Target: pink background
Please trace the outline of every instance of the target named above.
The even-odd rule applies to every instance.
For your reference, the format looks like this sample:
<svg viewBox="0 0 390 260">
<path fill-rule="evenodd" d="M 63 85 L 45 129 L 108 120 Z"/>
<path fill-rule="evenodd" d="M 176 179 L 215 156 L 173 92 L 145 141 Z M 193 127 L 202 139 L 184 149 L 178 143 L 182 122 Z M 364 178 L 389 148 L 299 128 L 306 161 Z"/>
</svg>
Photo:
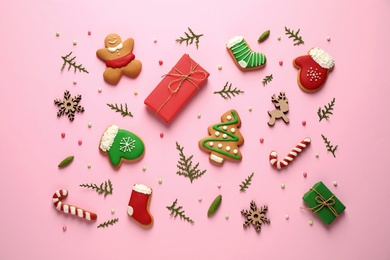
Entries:
<svg viewBox="0 0 390 260">
<path fill-rule="evenodd" d="M 174 1 L 116 1 L 2 0 L 0 4 L 0 28 L 2 56 L 0 97 L 1 143 L 0 149 L 2 182 L 0 191 L 1 259 L 141 259 L 357 259 L 390 259 L 388 236 L 390 229 L 388 221 L 389 176 L 387 167 L 389 120 L 389 58 L 390 2 L 386 0 L 364 1 L 311 1 L 307 0 L 285 1 Z M 149 113 L 143 103 L 145 98 L 185 52 L 211 73 L 207 84 L 194 97 L 171 125 L 166 125 Z M 208 155 L 197 147 L 198 140 L 207 136 L 207 127 L 218 122 L 221 115 L 229 109 L 236 109 L 241 117 L 245 144 L 240 148 L 244 158 L 241 163 L 226 162 L 220 169 L 208 163 Z M 143 64 L 142 72 L 136 80 L 123 77 L 116 87 L 107 85 L 101 77 L 106 65 L 95 56 L 96 50 L 103 47 L 105 35 L 114 32 L 135 39 L 135 55 Z M 144 158 L 137 163 L 124 165 L 116 172 L 105 157 L 98 152 L 98 144 L 102 133 L 109 124 L 116 124 L 141 136 L 147 148 Z M 301 91 L 296 82 L 297 71 L 292 65 L 292 59 L 306 53 L 312 47 L 322 47 L 335 58 L 336 64 L 324 88 L 316 94 L 307 94 Z M 327 227 L 311 212 L 302 210 L 302 195 L 318 181 L 323 181 L 348 208 L 331 226 Z M 235 35 L 243 35 L 253 50 L 265 53 L 268 59 L 266 68 L 246 74 L 238 70 L 225 48 L 225 43 Z M 154 189 L 150 209 L 155 219 L 154 226 L 148 230 L 143 229 L 127 216 L 126 208 L 134 183 L 142 183 Z M 64 202 L 97 212 L 98 220 L 92 223 L 57 212 L 50 200 L 56 189 L 68 188 L 70 194 Z M 286 169 L 279 172 L 271 167 L 268 161 L 269 152 L 274 149 L 282 156 L 305 137 L 312 138 L 312 145 Z M 72 123 L 65 117 L 57 118 L 53 100 L 62 97 L 66 88 L 73 95 L 81 94 L 85 113 L 77 115 Z M 253 228 L 243 229 L 242 209 L 248 209 L 252 199 L 260 206 L 268 204 L 271 225 L 264 225 L 260 235 Z M 290 125 L 279 122 L 272 128 L 266 124 L 269 118 L 267 111 L 274 108 L 269 97 L 284 90 L 290 102 Z M 207 170 L 206 174 L 192 183 L 186 178 L 176 175 L 179 154 L 174 144 L 177 140 L 184 148 L 184 153 Z M 61 71 L 62 57 L 71 51 L 88 70 L 90 74 Z M 115 192 L 105 198 L 92 190 L 79 187 L 81 183 L 100 183 L 111 179 Z M 175 42 L 188 28 L 203 34 L 198 48 Z M 196 224 L 172 218 L 166 208 L 176 199 Z M 212 92 L 222 89 L 227 81 L 246 93 L 226 101 Z M 335 97 L 334 115 L 318 123 L 317 110 Z M 127 103 L 134 118 L 124 117 L 108 108 L 105 103 Z M 299 31 L 306 44 L 297 46 L 284 33 L 284 26 Z M 221 207 L 211 219 L 205 214 L 211 202 L 220 193 L 223 197 Z M 327 136 L 333 145 L 339 145 L 335 159 L 326 149 L 320 134 Z M 239 184 L 254 171 L 253 183 L 246 192 L 239 192 Z M 68 167 L 59 171 L 57 164 L 68 155 L 74 155 L 76 160 Z M 95 228 L 98 224 L 113 218 L 119 218 L 119 222 L 105 229 Z M 269 28 L 272 35 L 264 42 L 258 45 L 257 37 Z M 274 80 L 263 88 L 261 81 L 268 74 L 273 74 Z"/>
</svg>

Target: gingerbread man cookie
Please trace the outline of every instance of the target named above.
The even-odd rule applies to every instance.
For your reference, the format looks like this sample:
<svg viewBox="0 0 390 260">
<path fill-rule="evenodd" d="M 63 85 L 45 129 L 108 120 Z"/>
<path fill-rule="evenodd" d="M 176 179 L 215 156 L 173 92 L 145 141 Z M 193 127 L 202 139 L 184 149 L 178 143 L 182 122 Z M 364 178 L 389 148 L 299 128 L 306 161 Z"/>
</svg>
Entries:
<svg viewBox="0 0 390 260">
<path fill-rule="evenodd" d="M 142 63 L 138 60 L 135 59 L 135 56 L 132 52 L 134 45 L 134 41 L 131 37 L 122 42 L 122 40 L 119 35 L 113 33 L 108 35 L 105 39 L 105 48 L 99 49 L 96 53 L 97 57 L 105 62 L 107 67 L 103 75 L 105 81 L 110 84 L 115 85 L 119 82 L 120 79 L 123 74 L 131 78 L 134 78 L 138 76 L 140 72 L 142 67 Z"/>
</svg>

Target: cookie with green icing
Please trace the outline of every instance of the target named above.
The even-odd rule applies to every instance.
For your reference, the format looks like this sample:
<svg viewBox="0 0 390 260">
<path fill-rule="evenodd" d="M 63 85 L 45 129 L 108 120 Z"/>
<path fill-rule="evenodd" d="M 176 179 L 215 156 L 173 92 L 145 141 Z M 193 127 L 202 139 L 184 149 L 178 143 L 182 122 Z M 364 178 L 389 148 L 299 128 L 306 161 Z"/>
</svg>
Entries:
<svg viewBox="0 0 390 260">
<path fill-rule="evenodd" d="M 208 136 L 200 140 L 198 143 L 199 148 L 204 151 L 210 153 L 209 158 L 210 162 L 215 165 L 219 166 L 223 165 L 225 159 L 232 161 L 237 161 L 237 162 L 242 160 L 242 155 L 238 147 L 244 143 L 244 139 L 238 128 L 241 126 L 241 120 L 236 110 L 229 110 L 221 116 L 221 122 L 208 127 L 209 138 Z"/>
<path fill-rule="evenodd" d="M 248 70 L 252 70 L 259 69 L 265 66 L 266 62 L 266 56 L 262 53 L 258 52 L 254 52 L 248 45 L 248 44 L 242 36 L 235 36 L 227 42 L 226 47 L 239 69 L 244 71 Z"/>
<path fill-rule="evenodd" d="M 143 142 L 140 137 L 129 131 L 120 128 L 116 125 L 111 125 L 106 129 L 101 138 L 99 147 L 100 151 L 107 154 L 112 165 L 115 167 L 119 168 L 123 160 L 132 162 L 137 161 L 143 157 L 145 150 L 145 146 Z"/>
</svg>

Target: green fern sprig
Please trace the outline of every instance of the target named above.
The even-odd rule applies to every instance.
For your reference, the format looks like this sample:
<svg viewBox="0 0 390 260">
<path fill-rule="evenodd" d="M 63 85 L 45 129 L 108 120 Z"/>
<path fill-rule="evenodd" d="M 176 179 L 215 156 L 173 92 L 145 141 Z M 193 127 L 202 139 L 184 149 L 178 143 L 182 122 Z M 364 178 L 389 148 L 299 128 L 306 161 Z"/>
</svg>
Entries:
<svg viewBox="0 0 390 260">
<path fill-rule="evenodd" d="M 333 115 L 333 107 L 335 103 L 335 98 L 333 98 L 333 99 L 330 103 L 329 102 L 327 107 L 325 104 L 324 108 L 326 109 L 321 109 L 321 107 L 320 106 L 317 112 L 318 117 L 319 115 L 319 121 L 321 121 L 323 119 L 328 119 L 330 115 Z"/>
<path fill-rule="evenodd" d="M 112 219 L 108 221 L 102 223 L 97 226 L 97 228 L 104 227 L 102 228 L 106 227 L 109 227 L 109 225 L 112 225 L 118 222 L 119 219 L 117 218 L 113 219 Z"/>
<path fill-rule="evenodd" d="M 124 105 L 124 109 L 122 104 L 120 104 L 119 108 L 118 106 L 115 102 L 115 106 L 114 104 L 107 104 L 107 106 L 111 108 L 113 110 L 115 110 L 115 112 L 120 112 L 123 117 L 128 116 L 133 117 L 132 113 L 128 111 L 128 107 L 126 102 Z"/>
<path fill-rule="evenodd" d="M 199 163 L 197 163 L 193 168 L 192 163 L 193 154 L 187 158 L 184 154 L 183 151 L 184 147 L 181 147 L 176 141 L 176 149 L 180 151 L 179 156 L 180 154 L 180 158 L 177 165 L 178 169 L 177 174 L 189 178 L 191 182 L 191 184 L 193 180 L 198 178 L 202 176 L 206 171 L 206 170 L 201 171 L 198 169 Z"/>
<path fill-rule="evenodd" d="M 226 82 L 226 83 L 222 90 L 218 91 L 215 91 L 214 94 L 218 94 L 222 96 L 222 98 L 226 99 L 230 99 L 232 94 L 233 97 L 235 97 L 235 95 L 239 95 L 240 93 L 244 93 L 244 91 L 242 91 L 236 88 L 232 89 L 232 82 L 228 87 L 229 82 Z"/>
<path fill-rule="evenodd" d="M 171 211 L 170 216 L 173 216 L 175 219 L 178 215 L 179 216 L 181 220 L 182 219 L 188 222 L 193 224 L 194 222 L 191 218 L 187 217 L 184 213 L 185 213 L 185 211 L 181 209 L 184 207 L 180 206 L 179 205 L 176 209 L 175 207 L 177 203 L 177 199 L 176 199 L 171 206 L 166 206 L 167 209 Z"/>
<path fill-rule="evenodd" d="M 75 58 L 76 60 L 76 56 L 72 57 L 73 58 L 68 59 L 72 53 L 71 51 L 68 55 L 62 56 L 60 57 L 62 58 L 64 62 L 62 66 L 61 71 L 65 68 L 66 64 L 68 64 L 68 72 L 72 66 L 73 67 L 75 73 L 78 69 L 81 72 L 89 73 L 83 66 L 82 68 L 82 64 L 76 65 Z"/>
<path fill-rule="evenodd" d="M 300 31 L 300 29 L 298 29 L 295 33 L 294 30 L 290 30 L 289 28 L 285 27 L 285 34 L 290 36 L 287 38 L 293 38 L 294 43 L 295 41 L 294 46 L 297 45 L 299 45 L 304 43 L 304 41 L 303 41 L 301 36 L 298 36 L 298 35 Z"/>
<path fill-rule="evenodd" d="M 265 86 L 273 80 L 273 75 L 271 74 L 272 75 L 265 76 L 263 80 L 262 81 L 263 86 Z"/>
<path fill-rule="evenodd" d="M 111 182 L 109 178 L 107 182 L 106 180 L 105 182 L 100 184 L 100 186 L 98 186 L 95 184 L 82 184 L 78 185 L 81 187 L 90 188 L 96 190 L 96 192 L 100 195 L 104 193 L 104 197 L 105 197 L 109 194 L 112 194 L 113 190 L 113 187 Z"/>
<path fill-rule="evenodd" d="M 204 35 L 202 34 L 198 34 L 200 35 L 195 34 L 191 29 L 191 28 L 188 27 L 190 34 L 186 32 L 183 33 L 187 36 L 185 37 L 181 37 L 178 39 L 176 39 L 176 43 L 177 42 L 181 43 L 185 41 L 187 46 L 192 44 L 194 40 L 196 40 L 195 42 L 196 48 L 198 48 L 199 40 L 200 37 Z"/>
<path fill-rule="evenodd" d="M 336 157 L 335 154 L 336 149 L 337 151 L 338 145 L 335 146 L 331 145 L 330 141 L 328 141 L 328 140 L 325 136 L 321 134 L 322 137 L 326 145 L 327 150 L 332 153 L 333 156 Z"/>
<path fill-rule="evenodd" d="M 240 191 L 242 192 L 246 190 L 248 187 L 249 189 L 249 185 L 251 185 L 251 181 L 254 175 L 254 171 L 252 174 L 245 179 L 245 181 L 241 182 L 243 183 L 239 185 L 240 187 Z"/>
</svg>

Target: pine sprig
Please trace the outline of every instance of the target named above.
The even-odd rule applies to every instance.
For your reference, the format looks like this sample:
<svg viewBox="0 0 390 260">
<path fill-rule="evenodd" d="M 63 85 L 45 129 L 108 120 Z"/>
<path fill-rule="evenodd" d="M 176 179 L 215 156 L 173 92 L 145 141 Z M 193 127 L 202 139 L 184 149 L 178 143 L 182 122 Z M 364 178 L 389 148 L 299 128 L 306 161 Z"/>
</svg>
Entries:
<svg viewBox="0 0 390 260">
<path fill-rule="evenodd" d="M 263 80 L 262 81 L 263 86 L 265 86 L 273 80 L 273 75 L 271 74 L 272 75 L 265 76 Z"/>
<path fill-rule="evenodd" d="M 200 35 L 195 34 L 191 29 L 191 28 L 188 27 L 189 33 L 185 32 L 183 33 L 187 36 L 185 37 L 181 37 L 178 39 L 176 39 L 176 43 L 177 42 L 181 43 L 185 41 L 187 46 L 192 44 L 194 40 L 196 40 L 195 42 L 196 48 L 198 48 L 199 40 L 200 37 L 204 35 L 202 34 L 198 34 Z"/>
<path fill-rule="evenodd" d="M 177 199 L 176 199 L 171 206 L 166 206 L 166 208 L 172 212 L 169 214 L 175 218 L 178 216 L 182 219 L 188 222 L 193 224 L 194 222 L 191 218 L 187 217 L 184 213 L 185 213 L 185 211 L 181 209 L 184 207 L 180 206 L 177 206 L 179 207 L 175 208 L 177 203 Z"/>
<path fill-rule="evenodd" d="M 242 192 L 246 190 L 248 187 L 249 189 L 249 185 L 251 185 L 251 181 L 254 175 L 254 171 L 252 174 L 245 179 L 245 181 L 241 182 L 243 183 L 239 185 L 240 187 L 240 191 Z"/>
<path fill-rule="evenodd" d="M 128 107 L 126 102 L 124 105 L 124 108 L 122 104 L 121 103 L 119 107 L 116 103 L 114 104 L 108 104 L 107 102 L 107 106 L 109 107 L 113 110 L 115 110 L 115 112 L 120 112 L 123 117 L 128 116 L 133 117 L 132 113 L 128 111 Z"/>
<path fill-rule="evenodd" d="M 83 66 L 82 68 L 82 64 L 76 65 L 75 58 L 76 60 L 76 56 L 72 57 L 73 58 L 68 59 L 72 53 L 71 51 L 68 55 L 62 56 L 60 57 L 62 58 L 64 62 L 62 66 L 61 71 L 65 68 L 66 64 L 68 64 L 68 72 L 72 66 L 73 67 L 75 73 L 78 69 L 81 72 L 89 73 Z"/>
<path fill-rule="evenodd" d="M 119 219 L 117 218 L 113 219 L 112 219 L 108 221 L 102 223 L 97 226 L 97 228 L 104 227 L 102 228 L 106 227 L 109 227 L 109 225 L 112 225 L 118 222 Z"/>
<path fill-rule="evenodd" d="M 300 31 L 300 29 L 298 29 L 295 33 L 294 30 L 290 30 L 289 28 L 285 27 L 285 34 L 290 36 L 287 38 L 293 38 L 294 43 L 295 41 L 294 46 L 297 45 L 299 45 L 304 43 L 304 41 L 303 41 L 301 36 L 298 36 L 298 35 Z"/>
<path fill-rule="evenodd" d="M 322 133 L 321 135 L 326 145 L 327 150 L 332 153 L 333 156 L 336 157 L 335 154 L 336 149 L 337 151 L 338 145 L 335 146 L 331 145 L 330 141 L 328 141 L 328 140 Z"/>
<path fill-rule="evenodd" d="M 180 151 L 179 156 L 180 154 L 180 158 L 177 165 L 178 169 L 177 174 L 186 177 L 190 179 L 190 180 L 192 184 L 193 180 L 198 178 L 202 176 L 206 171 L 206 170 L 201 171 L 198 169 L 199 163 L 197 163 L 193 168 L 192 163 L 193 154 L 187 158 L 184 154 L 183 151 L 184 147 L 181 147 L 176 141 L 176 149 Z"/>
<path fill-rule="evenodd" d="M 226 99 L 230 99 L 232 94 L 233 97 L 235 97 L 235 95 L 240 95 L 238 94 L 243 93 L 245 92 L 238 89 L 237 88 L 236 86 L 233 90 L 232 87 L 232 82 L 228 87 L 229 82 L 226 82 L 226 83 L 222 90 L 218 91 L 215 91 L 214 94 L 218 94 L 222 96 L 222 98 Z"/>
<path fill-rule="evenodd" d="M 100 184 L 100 186 L 98 186 L 95 184 L 82 184 L 78 185 L 81 187 L 90 188 L 96 190 L 96 192 L 100 195 L 104 193 L 104 197 L 105 197 L 110 194 L 112 194 L 113 190 L 112 184 L 109 178 L 107 182 L 106 180 L 105 182 Z"/>
<path fill-rule="evenodd" d="M 319 121 L 321 121 L 323 119 L 328 119 L 330 115 L 333 115 L 333 107 L 335 103 L 335 98 L 333 98 L 333 100 L 326 106 L 325 104 L 324 108 L 326 109 L 321 109 L 321 107 L 320 106 L 317 112 L 318 117 L 319 115 Z"/>
</svg>

